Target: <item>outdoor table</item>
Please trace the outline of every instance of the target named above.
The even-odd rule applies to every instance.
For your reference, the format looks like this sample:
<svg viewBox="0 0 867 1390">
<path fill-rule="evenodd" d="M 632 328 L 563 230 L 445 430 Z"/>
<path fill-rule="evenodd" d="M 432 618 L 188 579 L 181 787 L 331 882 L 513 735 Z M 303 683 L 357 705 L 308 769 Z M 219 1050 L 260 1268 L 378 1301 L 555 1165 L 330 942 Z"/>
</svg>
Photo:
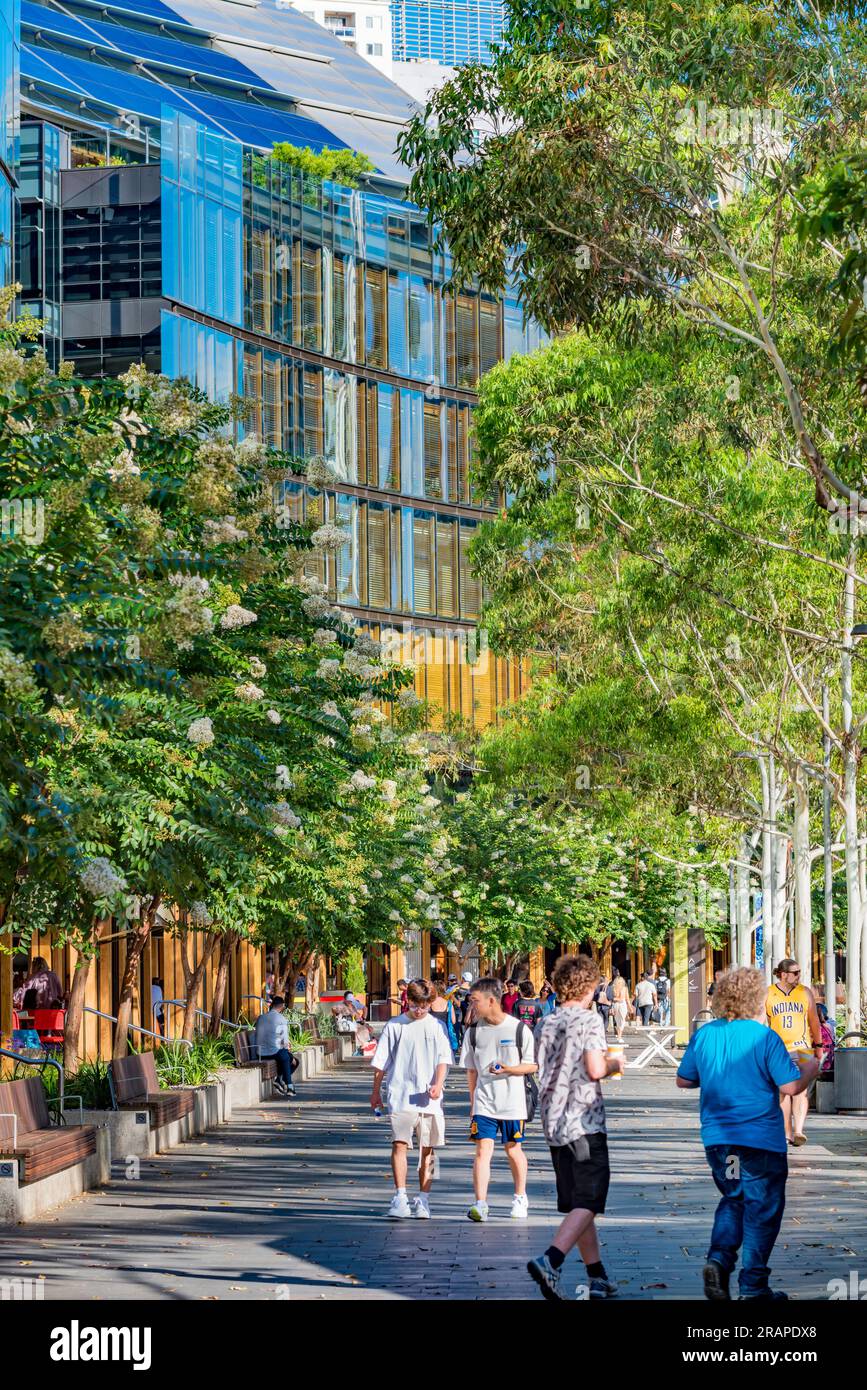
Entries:
<svg viewBox="0 0 867 1390">
<path fill-rule="evenodd" d="M 638 1056 L 632 1061 L 627 1064 L 630 1070 L 645 1068 L 653 1058 L 660 1057 L 667 1063 L 675 1067 L 679 1067 L 679 1060 L 668 1049 L 677 1032 L 676 1027 L 660 1027 L 653 1029 L 649 1029 L 646 1033 L 647 1044 Z"/>
</svg>

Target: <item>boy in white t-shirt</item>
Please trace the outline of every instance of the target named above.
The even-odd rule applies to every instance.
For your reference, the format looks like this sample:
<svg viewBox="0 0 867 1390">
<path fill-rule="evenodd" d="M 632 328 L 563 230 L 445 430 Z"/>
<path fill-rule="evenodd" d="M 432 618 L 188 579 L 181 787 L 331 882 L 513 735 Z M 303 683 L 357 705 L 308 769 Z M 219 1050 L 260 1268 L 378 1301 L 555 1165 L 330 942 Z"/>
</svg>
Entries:
<svg viewBox="0 0 867 1390">
<path fill-rule="evenodd" d="M 445 1145 L 445 1129 L 442 1102 L 443 1085 L 452 1056 L 445 1031 L 437 1020 L 430 1017 L 430 1006 L 436 996 L 435 988 L 426 979 L 417 979 L 407 985 L 407 1011 L 388 1022 L 380 1036 L 372 1062 L 374 1079 L 370 1102 L 374 1111 L 380 1108 L 382 1082 L 386 1081 L 392 1136 L 392 1168 L 395 1185 L 395 1192 L 387 1215 L 393 1219 L 409 1217 L 430 1218 L 429 1197 L 435 1170 L 435 1149 Z M 419 1145 L 419 1194 L 410 1206 L 406 1190 L 408 1150 L 412 1148 L 415 1135 Z"/>
<path fill-rule="evenodd" d="M 522 1147 L 527 1114 L 525 1076 L 536 1071 L 534 1040 L 532 1031 L 502 1010 L 502 982 L 490 977 L 478 980 L 472 987 L 470 995 L 473 1023 L 465 1030 L 459 1065 L 466 1068 L 470 1099 L 471 1120 L 470 1137 L 475 1143 L 473 1174 L 475 1200 L 468 1212 L 468 1218 L 479 1223 L 489 1219 L 487 1197 L 495 1138 L 500 1137 L 511 1170 L 514 1186 L 511 1218 L 526 1219 L 528 1212 L 526 1191 L 527 1161 Z"/>
</svg>

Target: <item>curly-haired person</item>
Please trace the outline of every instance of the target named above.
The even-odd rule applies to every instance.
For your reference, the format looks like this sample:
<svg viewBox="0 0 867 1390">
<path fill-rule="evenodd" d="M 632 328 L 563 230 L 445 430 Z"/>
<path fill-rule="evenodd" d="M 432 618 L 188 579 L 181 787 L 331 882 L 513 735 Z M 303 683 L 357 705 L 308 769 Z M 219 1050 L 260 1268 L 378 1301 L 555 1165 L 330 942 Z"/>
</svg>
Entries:
<svg viewBox="0 0 867 1390">
<path fill-rule="evenodd" d="M 701 1087 L 701 1135 L 715 1184 L 722 1195 L 716 1211 L 703 1277 L 705 1297 L 715 1302 L 730 1299 L 729 1281 L 741 1250 L 740 1299 L 785 1299 L 786 1293 L 770 1290 L 768 1261 L 782 1222 L 787 1174 L 786 1132 L 779 1096 L 795 1096 L 806 1090 L 818 1071 L 818 1061 L 806 1056 L 797 1065 L 777 1034 L 765 1025 L 767 988 L 762 971 L 749 967 L 734 967 L 720 974 L 713 995 L 714 1020 L 697 1031 L 688 1045 L 676 1076 L 678 1088 Z"/>
<path fill-rule="evenodd" d="M 539 1067 L 539 1111 L 556 1176 L 558 1211 L 565 1216 L 546 1252 L 528 1262 L 527 1270 L 548 1300 L 566 1299 L 561 1283 L 562 1267 L 569 1252 L 576 1244 L 586 1267 L 588 1282 L 579 1286 L 577 1298 L 608 1299 L 619 1293 L 602 1263 L 595 1220 L 604 1211 L 610 1178 L 605 1116 L 600 1080 L 623 1070 L 622 1057 L 608 1058 L 603 1018 L 592 1007 L 594 992 L 601 979 L 600 970 L 589 956 L 561 957 L 554 969 L 552 982 L 557 998 L 557 1011 L 543 1018 L 536 1028 L 536 1055 Z"/>
</svg>

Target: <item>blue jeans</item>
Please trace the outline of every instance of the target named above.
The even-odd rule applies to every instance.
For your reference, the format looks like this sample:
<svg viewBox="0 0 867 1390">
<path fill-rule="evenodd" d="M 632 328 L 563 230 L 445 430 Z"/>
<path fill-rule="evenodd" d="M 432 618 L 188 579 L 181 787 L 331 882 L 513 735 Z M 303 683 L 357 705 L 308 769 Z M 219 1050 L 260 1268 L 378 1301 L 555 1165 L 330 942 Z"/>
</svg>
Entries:
<svg viewBox="0 0 867 1390">
<path fill-rule="evenodd" d="M 739 1283 L 741 1295 L 747 1297 L 767 1293 L 770 1270 L 767 1262 L 780 1229 L 785 1203 L 785 1188 L 788 1171 L 786 1154 L 743 1146 L 722 1144 L 707 1146 L 706 1153 L 715 1184 L 723 1196 L 716 1211 L 707 1258 L 720 1264 L 726 1272 L 731 1273 L 737 1261 L 738 1250 L 742 1247 Z"/>
<path fill-rule="evenodd" d="M 670 1024 L 671 1014 L 671 1001 L 669 995 L 659 1000 L 660 1018 L 661 1024 L 666 1025 Z"/>
<path fill-rule="evenodd" d="M 293 1058 L 291 1053 L 287 1048 L 282 1048 L 274 1054 L 269 1054 L 267 1057 L 263 1056 L 261 1060 L 268 1060 L 272 1059 L 275 1061 L 278 1073 L 278 1078 L 288 1086 L 292 1085 L 292 1074 L 293 1070 L 292 1065 Z"/>
</svg>

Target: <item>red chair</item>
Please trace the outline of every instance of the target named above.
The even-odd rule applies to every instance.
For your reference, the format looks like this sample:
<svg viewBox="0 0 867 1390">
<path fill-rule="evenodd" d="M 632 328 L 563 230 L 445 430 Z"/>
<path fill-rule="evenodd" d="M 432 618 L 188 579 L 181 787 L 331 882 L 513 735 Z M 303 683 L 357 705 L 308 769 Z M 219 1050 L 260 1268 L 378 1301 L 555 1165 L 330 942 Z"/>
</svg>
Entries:
<svg viewBox="0 0 867 1390">
<path fill-rule="evenodd" d="M 63 1045 L 64 1035 L 65 1011 L 61 1009 L 33 1009 L 33 1027 L 38 1034 L 43 1045 L 49 1047 Z"/>
</svg>

